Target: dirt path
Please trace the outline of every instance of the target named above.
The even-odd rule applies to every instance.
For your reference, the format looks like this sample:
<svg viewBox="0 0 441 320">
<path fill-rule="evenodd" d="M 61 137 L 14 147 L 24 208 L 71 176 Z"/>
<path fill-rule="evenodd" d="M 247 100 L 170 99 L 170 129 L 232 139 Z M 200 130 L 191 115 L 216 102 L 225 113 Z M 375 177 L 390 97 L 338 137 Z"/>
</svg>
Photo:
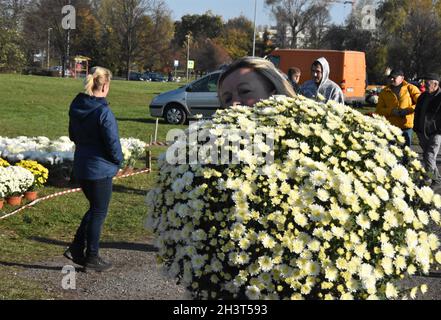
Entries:
<svg viewBox="0 0 441 320">
<path fill-rule="evenodd" d="M 155 251 L 150 240 L 143 243 L 104 243 L 100 253 L 114 264 L 114 268 L 110 271 L 102 273 L 94 272 L 83 272 L 82 268 L 62 256 L 46 261 L 27 266 L 19 267 L 18 277 L 33 279 L 41 283 L 46 291 L 52 293 L 60 299 L 79 300 L 161 300 L 186 299 L 184 288 L 175 284 L 175 282 L 162 275 L 161 270 L 156 263 Z M 63 289 L 63 276 L 65 288 L 74 283 L 70 281 L 73 269 L 67 265 L 75 266 L 75 289 Z M 66 273 L 62 273 L 62 268 L 67 268 Z"/>
</svg>

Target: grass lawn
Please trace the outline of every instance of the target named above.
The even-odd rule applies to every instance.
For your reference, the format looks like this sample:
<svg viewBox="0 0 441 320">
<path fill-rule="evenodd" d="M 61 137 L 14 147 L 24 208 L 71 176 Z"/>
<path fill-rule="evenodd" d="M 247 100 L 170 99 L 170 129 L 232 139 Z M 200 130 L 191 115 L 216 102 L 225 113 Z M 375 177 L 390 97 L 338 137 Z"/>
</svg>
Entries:
<svg viewBox="0 0 441 320">
<path fill-rule="evenodd" d="M 0 299 L 32 299 L 53 298 L 50 294 L 45 293 L 37 279 L 32 282 L 15 277 L 13 265 L 28 264 L 62 254 L 64 248 L 61 244 L 68 244 L 72 239 L 75 231 L 88 205 L 82 193 L 73 193 L 42 202 L 0 222 Z M 77 93 L 82 91 L 82 80 L 0 74 L 0 136 L 8 137 L 25 136 L 46 136 L 52 139 L 68 135 L 68 111 L 70 103 Z M 143 226 L 146 210 L 144 203 L 145 192 L 154 184 L 155 172 L 116 180 L 109 215 L 104 226 L 102 237 L 102 241 L 123 241 L 130 242 L 147 236 Z M 108 100 L 117 119 L 121 137 L 134 137 L 148 142 L 155 129 L 155 120 L 149 116 L 148 106 L 152 98 L 158 93 L 176 88 L 179 84 L 112 81 L 111 88 Z M 175 127 L 160 121 L 158 140 L 164 141 L 168 130 Z M 47 187 L 40 191 L 40 197 L 63 190 L 52 187 Z M 13 211 L 12 207 L 6 205 L 0 211 L 0 215 Z M 153 149 L 153 155 L 157 155 L 165 149 L 158 147 Z M 136 166 L 140 168 L 145 164 L 139 160 Z"/>
</svg>

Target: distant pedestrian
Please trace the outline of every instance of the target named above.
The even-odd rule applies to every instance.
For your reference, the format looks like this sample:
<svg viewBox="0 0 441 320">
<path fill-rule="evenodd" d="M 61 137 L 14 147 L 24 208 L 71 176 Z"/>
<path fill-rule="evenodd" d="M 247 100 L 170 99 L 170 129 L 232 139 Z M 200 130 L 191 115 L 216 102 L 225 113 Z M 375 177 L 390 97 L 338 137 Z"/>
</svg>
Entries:
<svg viewBox="0 0 441 320">
<path fill-rule="evenodd" d="M 426 90 L 419 98 L 415 110 L 414 129 L 418 137 L 420 145 L 423 151 L 423 164 L 430 178 L 426 182 L 427 185 L 437 186 L 441 184 L 441 177 L 437 167 L 436 159 L 440 149 L 441 143 L 441 99 L 440 78 L 437 74 L 431 73 L 423 77 L 426 89 Z"/>
<path fill-rule="evenodd" d="M 301 71 L 299 68 L 295 67 L 290 67 L 292 68 L 289 68 L 287 76 L 288 76 L 288 80 L 291 84 L 292 85 L 295 92 L 298 93 L 300 92 L 300 87 L 299 82 L 300 84 Z"/>
<path fill-rule="evenodd" d="M 74 176 L 79 182 L 83 192 L 89 203 L 90 207 L 83 218 L 72 243 L 63 255 L 88 269 L 99 271 L 106 271 L 112 269 L 112 264 L 103 260 L 99 255 L 99 243 L 102 227 L 108 212 L 112 191 L 112 181 L 123 161 L 123 157 L 116 119 L 109 107 L 106 97 L 110 89 L 111 72 L 105 68 L 95 67 L 87 77 L 85 81 L 85 93 L 78 94 L 71 104 L 69 114 L 69 137 L 75 143 L 74 166 L 73 170 Z"/>
<path fill-rule="evenodd" d="M 330 69 L 328 61 L 323 57 L 318 59 L 312 64 L 311 68 L 311 72 L 312 80 L 307 81 L 302 85 L 300 89 L 300 93 L 306 97 L 320 101 L 322 96 L 325 102 L 329 100 L 333 100 L 338 102 L 344 104 L 344 97 L 343 93 L 341 89 L 336 83 L 329 79 L 330 73 Z"/>
<path fill-rule="evenodd" d="M 404 72 L 399 69 L 393 69 L 388 76 L 389 84 L 380 92 L 376 109 L 376 113 L 383 116 L 392 124 L 402 129 L 404 137 L 406 141 L 406 146 L 410 147 L 412 143 L 412 139 L 414 118 L 414 112 L 417 101 L 421 93 L 417 87 L 409 83 L 404 80 Z"/>
</svg>

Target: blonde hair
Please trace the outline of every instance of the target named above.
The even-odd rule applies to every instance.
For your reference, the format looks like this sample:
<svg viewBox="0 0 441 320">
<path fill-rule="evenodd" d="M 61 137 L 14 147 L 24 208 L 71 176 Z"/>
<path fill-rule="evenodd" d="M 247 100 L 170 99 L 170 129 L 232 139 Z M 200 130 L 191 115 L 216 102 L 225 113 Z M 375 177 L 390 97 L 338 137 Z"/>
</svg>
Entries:
<svg viewBox="0 0 441 320">
<path fill-rule="evenodd" d="M 92 96 L 94 91 L 100 89 L 104 84 L 109 83 L 112 77 L 112 75 L 111 71 L 105 68 L 101 67 L 95 67 L 91 69 L 91 73 L 87 76 L 84 82 L 85 88 L 85 93 L 91 96 Z"/>
<path fill-rule="evenodd" d="M 226 77 L 236 70 L 242 68 L 251 68 L 257 73 L 265 78 L 273 85 L 276 92 L 275 94 L 284 95 L 295 98 L 296 94 L 291 85 L 279 71 L 275 68 L 274 64 L 270 61 L 262 58 L 247 56 L 237 60 L 227 67 L 220 77 L 218 83 L 218 91 Z"/>
</svg>

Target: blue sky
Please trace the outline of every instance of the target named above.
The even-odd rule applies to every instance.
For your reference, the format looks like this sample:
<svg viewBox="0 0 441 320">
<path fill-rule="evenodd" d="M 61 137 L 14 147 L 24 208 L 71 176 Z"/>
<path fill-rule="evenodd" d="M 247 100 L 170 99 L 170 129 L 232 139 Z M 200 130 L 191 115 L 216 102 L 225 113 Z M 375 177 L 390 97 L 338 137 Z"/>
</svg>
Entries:
<svg viewBox="0 0 441 320">
<path fill-rule="evenodd" d="M 251 20 L 254 20 L 254 4 L 255 0 L 164 0 L 172 11 L 172 18 L 178 21 L 182 15 L 189 14 L 202 14 L 209 10 L 216 14 L 223 16 L 225 20 L 238 16 L 242 14 Z M 351 5 L 336 4 L 332 5 L 330 10 L 331 16 L 333 22 L 339 24 L 343 23 L 345 19 L 350 12 Z M 271 17 L 269 9 L 264 6 L 264 0 L 257 0 L 257 16 L 256 20 L 257 25 L 266 25 L 270 24 L 274 25 L 275 21 Z"/>
</svg>

